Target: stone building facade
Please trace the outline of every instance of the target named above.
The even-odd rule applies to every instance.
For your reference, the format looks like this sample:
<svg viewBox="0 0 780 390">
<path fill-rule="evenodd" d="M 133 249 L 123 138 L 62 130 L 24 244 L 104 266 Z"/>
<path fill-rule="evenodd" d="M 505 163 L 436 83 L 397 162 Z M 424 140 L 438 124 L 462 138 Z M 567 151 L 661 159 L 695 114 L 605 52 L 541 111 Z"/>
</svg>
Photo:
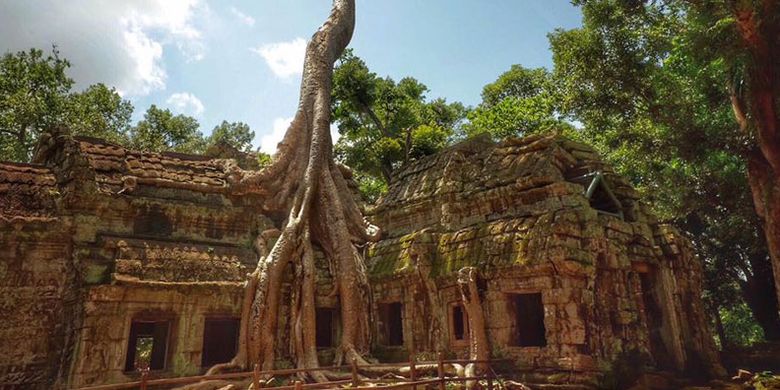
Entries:
<svg viewBox="0 0 780 390">
<path fill-rule="evenodd" d="M 375 356 L 388 360 L 407 358 L 409 353 L 442 352 L 465 355 L 469 323 L 459 303 L 454 273 L 463 266 L 477 266 L 493 356 L 513 358 L 518 371 L 548 376 L 566 371 L 571 381 L 598 376 L 629 351 L 644 354 L 659 368 L 713 373 L 719 367 L 700 301 L 701 273 L 689 243 L 674 230 L 655 221 L 629 184 L 615 173 L 587 146 L 553 136 L 510 140 L 498 145 L 479 138 L 416 162 L 401 171 L 370 216 L 385 232 L 383 240 L 365 248 L 372 282 Z M 75 388 L 87 385 L 131 381 L 138 377 L 137 364 L 148 365 L 156 377 L 192 375 L 231 358 L 236 348 L 245 274 L 257 264 L 256 240 L 272 244 L 282 217 L 263 208 L 271 194 L 239 195 L 227 184 L 226 172 L 219 160 L 171 153 L 138 153 L 101 140 L 60 135 L 42 140 L 32 164 L 0 163 L 0 351 L 0 389 Z M 338 300 L 330 294 L 334 285 L 325 261 L 318 261 L 317 340 L 323 361 L 330 359 L 339 336 Z M 280 308 L 279 329 L 286 329 L 286 307 Z M 286 345 L 287 335 L 280 330 L 278 346 Z"/>
<path fill-rule="evenodd" d="M 373 220 L 386 231 L 384 239 L 371 247 L 369 258 L 370 273 L 377 307 L 379 335 L 400 323 L 400 335 L 384 343 L 386 354 L 442 350 L 466 357 L 468 328 L 456 280 L 458 270 L 465 266 L 476 266 L 481 272 L 480 293 L 493 357 L 511 358 L 528 379 L 542 381 L 588 381 L 611 369 L 614 362 L 634 354 L 646 357 L 646 362 L 660 369 L 714 375 L 722 373 L 701 302 L 701 269 L 689 242 L 671 227 L 656 221 L 630 184 L 603 162 L 591 147 L 555 136 L 535 136 L 494 144 L 486 139 L 475 139 L 414 163 L 396 174 L 397 179 L 374 211 Z M 387 311 L 398 318 L 388 318 Z"/>
</svg>

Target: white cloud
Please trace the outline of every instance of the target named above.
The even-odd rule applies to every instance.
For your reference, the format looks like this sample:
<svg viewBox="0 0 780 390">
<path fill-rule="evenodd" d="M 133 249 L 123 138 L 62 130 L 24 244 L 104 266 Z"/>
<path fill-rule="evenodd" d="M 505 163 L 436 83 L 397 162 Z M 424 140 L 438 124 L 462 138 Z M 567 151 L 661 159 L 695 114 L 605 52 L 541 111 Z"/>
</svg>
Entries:
<svg viewBox="0 0 780 390">
<path fill-rule="evenodd" d="M 282 117 L 274 119 L 272 133 L 261 136 L 260 141 L 260 150 L 265 153 L 273 155 L 276 151 L 278 143 L 282 140 L 289 126 L 293 119 L 293 117 L 286 118 Z"/>
<path fill-rule="evenodd" d="M 168 47 L 176 47 L 187 60 L 194 61 L 202 58 L 205 51 L 200 31 L 196 26 L 197 22 L 208 13 L 208 7 L 199 0 L 125 0 L 121 1 L 83 0 L 76 7 L 70 2 L 55 0 L 34 1 L 0 1 L 0 52 L 26 50 L 32 47 L 48 50 L 53 43 L 57 45 L 63 57 L 68 59 L 72 65 L 69 74 L 76 82 L 76 88 L 83 88 L 92 83 L 102 82 L 115 87 L 124 94 L 140 96 L 165 88 L 167 76 L 163 62 L 164 54 Z"/>
<path fill-rule="evenodd" d="M 288 42 L 281 42 L 262 45 L 256 48 L 251 48 L 252 51 L 262 56 L 272 71 L 276 76 L 284 79 L 288 79 L 292 76 L 302 74 L 306 47 L 306 40 L 302 38 L 297 38 Z"/>
<path fill-rule="evenodd" d="M 233 15 L 242 23 L 248 26 L 254 26 L 255 24 L 255 19 L 252 17 L 242 12 L 236 8 L 231 6 L 230 10 Z"/>
<path fill-rule="evenodd" d="M 340 138 L 340 134 L 338 131 L 338 127 L 337 125 L 332 123 L 330 127 L 330 132 L 333 146 L 334 145 L 335 145 L 339 139 Z"/>
<path fill-rule="evenodd" d="M 197 97 L 190 93 L 187 92 L 173 93 L 165 102 L 175 108 L 178 112 L 198 116 L 204 112 L 204 105 Z"/>
<path fill-rule="evenodd" d="M 279 117 L 274 120 L 271 133 L 260 136 L 260 150 L 265 153 L 273 155 L 276 152 L 278 143 L 281 142 L 290 124 L 294 118 L 292 117 L 287 118 L 283 117 Z M 334 145 L 338 140 L 340 136 L 336 125 L 331 124 L 330 129 L 331 138 Z"/>
</svg>

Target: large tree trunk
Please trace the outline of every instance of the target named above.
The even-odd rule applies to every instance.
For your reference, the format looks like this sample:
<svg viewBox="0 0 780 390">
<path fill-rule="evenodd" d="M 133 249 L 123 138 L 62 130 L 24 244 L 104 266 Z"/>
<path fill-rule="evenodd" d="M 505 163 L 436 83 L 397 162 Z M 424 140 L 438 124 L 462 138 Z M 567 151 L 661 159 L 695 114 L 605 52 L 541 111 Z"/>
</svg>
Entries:
<svg viewBox="0 0 780 390">
<path fill-rule="evenodd" d="M 746 275 L 746 280 L 739 282 L 741 291 L 746 303 L 751 310 L 756 321 L 762 329 L 766 340 L 771 341 L 776 341 L 780 340 L 780 312 L 778 312 L 778 303 L 776 294 L 771 293 L 775 288 L 775 283 L 773 275 L 772 265 L 768 258 L 768 253 L 764 251 L 760 251 L 749 255 L 750 273 Z"/>
<path fill-rule="evenodd" d="M 336 360 L 356 359 L 361 363 L 369 348 L 368 301 L 370 296 L 365 265 L 355 244 L 379 238 L 379 230 L 365 220 L 347 185 L 343 169 L 333 161 L 330 133 L 330 106 L 333 65 L 351 39 L 355 18 L 355 0 L 334 0 L 330 16 L 312 38 L 307 47 L 299 105 L 296 115 L 286 133 L 270 166 L 259 172 L 244 171 L 230 163 L 231 183 L 237 191 L 275 194 L 266 207 L 287 216 L 276 241 L 270 250 L 265 250 L 260 237 L 256 246 L 261 259 L 247 282 L 239 350 L 233 362 L 210 370 L 216 372 L 229 366 L 250 367 L 257 364 L 265 370 L 274 368 L 279 307 L 283 295 L 281 289 L 287 270 L 293 268 L 290 305 L 291 314 L 289 323 L 291 339 L 289 354 L 299 368 L 313 368 L 318 366 L 315 341 L 315 282 L 314 251 L 315 245 L 322 249 L 335 273 L 341 313 L 342 333 Z M 324 376 L 312 375 L 317 380 L 325 380 Z"/>
<path fill-rule="evenodd" d="M 780 178 L 759 152 L 754 152 L 748 162 L 748 177 L 756 211 L 763 224 L 763 228 L 772 265 L 772 269 L 763 272 L 772 272 L 774 276 L 775 299 L 766 299 L 767 303 L 775 304 L 767 309 L 775 311 L 771 318 L 777 320 L 780 300 Z M 775 340 L 780 339 L 780 324 L 775 323 L 774 327 L 765 330 L 766 339 Z M 769 291 L 757 292 L 763 294 L 771 293 Z"/>
<path fill-rule="evenodd" d="M 736 22 L 736 26 L 749 58 L 746 77 L 746 88 L 733 88 L 732 103 L 737 121 L 745 134 L 756 139 L 755 149 L 750 151 L 748 158 L 748 177 L 756 211 L 762 221 L 775 277 L 775 293 L 780 303 L 780 119 L 777 114 L 778 98 L 780 91 L 780 82 L 776 74 L 779 61 L 776 57 L 779 43 L 777 38 L 780 33 L 780 20 L 773 16 L 778 10 L 776 0 L 765 0 L 761 2 L 734 2 L 732 11 Z"/>
</svg>

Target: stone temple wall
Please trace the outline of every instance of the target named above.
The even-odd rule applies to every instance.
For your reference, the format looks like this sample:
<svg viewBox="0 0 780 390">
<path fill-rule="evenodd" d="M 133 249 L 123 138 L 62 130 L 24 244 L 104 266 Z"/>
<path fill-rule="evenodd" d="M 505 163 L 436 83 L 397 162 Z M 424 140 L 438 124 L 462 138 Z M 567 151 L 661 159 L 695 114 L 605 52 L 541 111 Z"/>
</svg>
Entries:
<svg viewBox="0 0 780 390">
<path fill-rule="evenodd" d="M 240 319 L 245 276 L 256 264 L 255 239 L 276 225 L 262 211 L 263 200 L 253 196 L 234 197 L 229 190 L 219 162 L 196 156 L 136 153 L 96 139 L 62 137 L 43 144 L 38 153 L 36 165 L 0 164 L 0 201 L 3 205 L 0 221 L 0 282 L 3 288 L 3 324 L 0 343 L 4 352 L 0 358 L 0 388 L 48 388 L 52 386 L 77 387 L 92 384 L 123 382 L 137 378 L 138 372 L 125 366 L 133 321 L 167 321 L 165 368 L 152 373 L 159 377 L 197 374 L 202 371 L 205 320 L 212 318 Z"/>
<path fill-rule="evenodd" d="M 402 170 L 370 217 L 385 231 L 383 240 L 366 248 L 372 284 L 375 355 L 386 360 L 406 360 L 410 352 L 429 353 L 440 351 L 465 357 L 468 343 L 457 337 L 465 331 L 456 320 L 460 299 L 454 274 L 465 265 L 480 268 L 480 286 L 493 356 L 512 358 L 518 371 L 561 381 L 585 381 L 609 370 L 610 364 L 632 350 L 646 355 L 661 368 L 713 371 L 718 367 L 701 305 L 701 270 L 688 242 L 674 230 L 655 222 L 629 184 L 602 162 L 591 148 L 556 137 L 536 137 L 496 144 L 480 138 L 416 162 Z M 66 388 L 131 381 L 139 376 L 128 360 L 133 340 L 164 340 L 164 348 L 150 352 L 162 367 L 151 372 L 152 377 L 192 375 L 205 371 L 213 323 L 234 324 L 241 314 L 244 276 L 256 266 L 260 246 L 268 248 L 275 242 L 282 217 L 264 208 L 272 194 L 238 194 L 231 189 L 220 160 L 172 153 L 138 153 L 100 140 L 59 135 L 42 141 L 33 164 L 0 163 L 0 311 L 0 389 Z M 332 273 L 321 253 L 316 254 L 318 326 L 321 363 L 332 361 L 340 324 Z M 287 358 L 289 306 L 280 306 L 277 358 Z M 542 330 L 543 345 L 517 345 L 527 326 Z M 525 323 L 526 305 L 539 306 L 538 322 Z M 584 194 L 593 183 L 593 172 L 600 172 L 596 198 Z M 286 288 L 281 302 L 288 302 Z"/>
<path fill-rule="evenodd" d="M 718 373 L 720 369 L 712 340 L 708 333 L 700 296 L 701 276 L 689 242 L 671 228 L 657 223 L 639 200 L 637 193 L 587 146 L 552 136 L 511 140 L 495 145 L 484 139 L 472 140 L 404 168 L 374 211 L 373 220 L 387 231 L 386 238 L 370 247 L 368 263 L 378 301 L 403 303 L 403 345 L 377 345 L 378 353 L 400 358 L 412 351 L 419 353 L 442 351 L 465 357 L 467 346 L 454 335 L 452 306 L 460 300 L 454 274 L 465 265 L 479 268 L 483 284 L 481 290 L 489 340 L 495 357 L 512 357 L 518 369 L 540 380 L 585 381 L 609 370 L 614 362 L 633 352 L 642 355 L 659 368 L 700 373 Z M 524 319 L 517 317 L 517 294 L 539 294 L 543 308 L 544 346 L 518 345 Z M 586 193 L 597 175 L 602 186 L 600 198 L 588 198 Z"/>
<path fill-rule="evenodd" d="M 56 207 L 57 188 L 54 177 L 47 168 L 25 164 L 6 164 L 0 167 L 0 208 L 3 212 L 0 217 L 0 323 L 0 387 L 20 388 L 43 387 L 53 378 L 57 377 L 61 358 L 65 350 L 64 338 L 67 319 L 73 303 L 70 287 L 71 279 L 70 271 L 71 251 L 69 236 L 71 225 L 68 220 L 57 216 Z"/>
</svg>

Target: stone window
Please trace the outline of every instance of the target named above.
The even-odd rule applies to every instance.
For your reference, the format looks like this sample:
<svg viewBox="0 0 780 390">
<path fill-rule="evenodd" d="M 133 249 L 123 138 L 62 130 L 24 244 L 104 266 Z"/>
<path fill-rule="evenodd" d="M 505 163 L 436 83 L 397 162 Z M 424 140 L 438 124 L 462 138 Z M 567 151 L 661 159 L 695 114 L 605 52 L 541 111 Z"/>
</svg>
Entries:
<svg viewBox="0 0 780 390">
<path fill-rule="evenodd" d="M 457 345 L 460 344 L 468 344 L 469 333 L 468 318 L 463 305 L 460 303 L 455 303 L 450 306 L 449 324 L 451 339 L 452 343 Z"/>
<path fill-rule="evenodd" d="M 379 313 L 379 339 L 381 344 L 388 346 L 403 346 L 403 321 L 402 317 L 403 307 L 402 303 L 398 302 L 393 302 L 391 303 L 381 303 L 378 305 Z"/>
<path fill-rule="evenodd" d="M 332 348 L 336 339 L 336 327 L 335 322 L 338 317 L 337 314 L 336 309 L 330 308 L 316 308 L 316 348 Z"/>
<path fill-rule="evenodd" d="M 603 214 L 610 215 L 623 219 L 623 207 L 621 203 L 613 193 L 601 172 L 594 172 L 569 180 L 583 185 L 585 189 L 585 195 L 588 199 L 591 207 Z"/>
<path fill-rule="evenodd" d="M 544 309 L 541 293 L 529 293 L 525 294 L 510 294 L 513 312 L 515 335 L 514 345 L 524 347 L 543 347 L 547 345 L 545 332 L 544 317 Z"/>
<path fill-rule="evenodd" d="M 235 355 L 237 351 L 240 328 L 240 319 L 233 317 L 213 317 L 215 318 L 205 318 L 203 338 L 202 361 L 202 367 L 209 367 L 217 364 L 229 362 Z"/>
<path fill-rule="evenodd" d="M 131 325 L 126 358 L 125 371 L 134 371 L 138 369 L 147 367 L 151 370 L 162 370 L 166 368 L 166 359 L 168 352 L 168 346 L 170 327 L 170 321 L 166 320 L 132 320 Z"/>
</svg>

